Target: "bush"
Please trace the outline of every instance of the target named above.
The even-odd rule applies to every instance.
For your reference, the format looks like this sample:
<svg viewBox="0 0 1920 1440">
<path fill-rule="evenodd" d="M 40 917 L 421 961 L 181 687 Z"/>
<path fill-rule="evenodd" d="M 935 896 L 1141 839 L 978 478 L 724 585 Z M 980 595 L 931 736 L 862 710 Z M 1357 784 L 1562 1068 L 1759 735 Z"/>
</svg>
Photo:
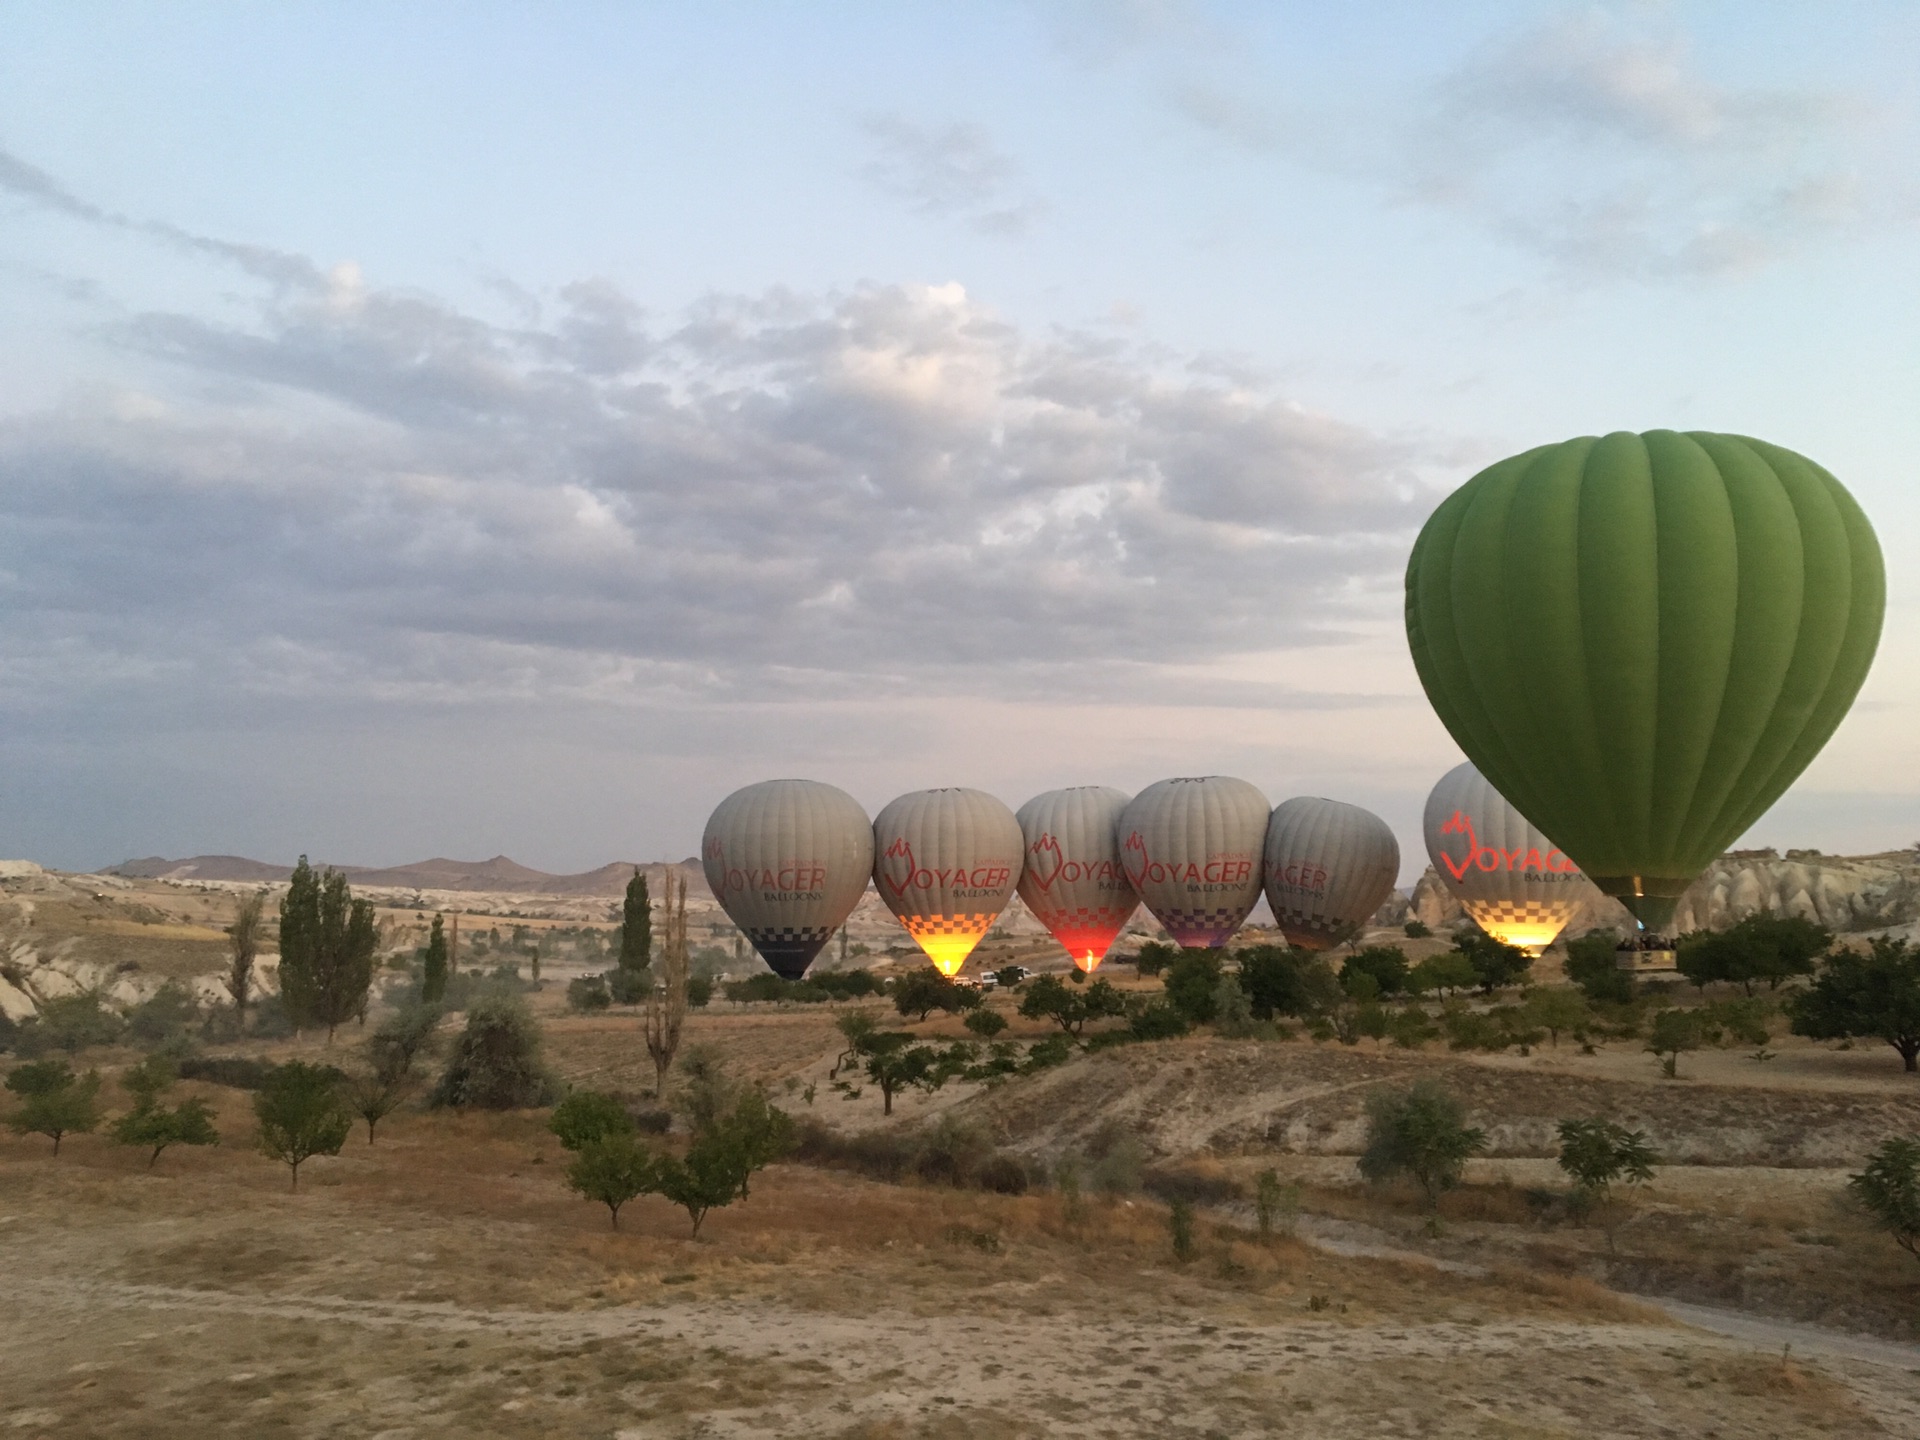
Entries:
<svg viewBox="0 0 1920 1440">
<path fill-rule="evenodd" d="M 1847 1187 L 1853 1199 L 1909 1254 L 1920 1260 L 1920 1141 L 1897 1137 L 1884 1142 L 1872 1152 L 1863 1171 L 1850 1177 Z"/>
<path fill-rule="evenodd" d="M 617 966 L 604 974 L 605 989 L 611 1002 L 624 1005 L 638 1005 L 645 1001 L 652 989 L 653 977 L 650 968 L 644 965 L 637 967 Z"/>
<path fill-rule="evenodd" d="M 1142 944 L 1135 958 L 1137 973 L 1144 977 L 1158 976 L 1181 955 L 1179 946 L 1163 942 L 1151 941 Z"/>
<path fill-rule="evenodd" d="M 1462 1104 L 1435 1081 L 1420 1080 L 1405 1091 L 1377 1091 L 1369 1097 L 1366 1145 L 1357 1165 L 1361 1175 L 1376 1184 L 1404 1174 L 1419 1184 L 1430 1210 L 1436 1209 L 1440 1194 L 1458 1184 L 1467 1159 L 1487 1148 L 1483 1130 L 1465 1125 Z"/>
<path fill-rule="evenodd" d="M 1523 981 L 1531 971 L 1532 959 L 1523 950 L 1499 941 L 1481 931 L 1475 930 L 1459 937 L 1455 943 L 1455 952 L 1465 957 L 1473 968 L 1479 985 L 1485 993 Z"/>
<path fill-rule="evenodd" d="M 1561 1121 L 1558 1127 L 1560 1146 L 1558 1165 L 1574 1183 L 1577 1204 L 1582 1208 L 1609 1200 L 1614 1183 L 1637 1185 L 1651 1182 L 1658 1159 L 1643 1133 L 1603 1119 Z"/>
<path fill-rule="evenodd" d="M 983 1163 L 978 1174 L 979 1188 L 994 1193 L 1008 1195 L 1024 1195 L 1029 1187 L 1029 1179 L 1025 1166 L 1015 1157 L 1004 1154 L 994 1154 Z"/>
<path fill-rule="evenodd" d="M 1009 1023 L 1003 1014 L 983 1006 L 967 1014 L 963 1023 L 968 1030 L 984 1039 L 991 1039 L 1006 1029 Z"/>
<path fill-rule="evenodd" d="M 476 1000 L 467 1012 L 467 1025 L 455 1044 L 449 1063 L 431 1098 L 432 1105 L 502 1110 L 534 1107 L 551 1103 L 556 1088 L 540 1063 L 540 1032 L 524 1004 L 516 997 L 493 993 Z"/>
<path fill-rule="evenodd" d="M 71 1055 L 91 1046 L 112 1044 L 121 1038 L 125 1025 L 120 1017 L 106 1008 L 98 992 L 86 991 L 74 995 L 55 997 L 43 1002 L 37 1014 L 22 1022 L 15 1038 L 15 1050 L 24 1057 L 33 1058 L 57 1049 Z"/>
<path fill-rule="evenodd" d="M 1421 921 L 1414 919 L 1406 922 L 1403 928 L 1406 935 L 1412 939 L 1420 939 L 1430 937 L 1432 933 L 1431 929 Z"/>
<path fill-rule="evenodd" d="M 1221 956 L 1218 951 L 1206 949 L 1185 949 L 1167 969 L 1163 983 L 1166 1003 L 1178 1012 L 1191 1024 L 1208 1024 L 1215 1016 L 1215 992 L 1222 974 Z"/>
<path fill-rule="evenodd" d="M 1397 946 L 1369 946 L 1343 961 L 1339 976 L 1342 988 L 1357 999 L 1374 999 L 1398 994 L 1406 990 L 1409 965 L 1405 953 Z M 1373 995 L 1362 997 L 1353 989 L 1353 981 L 1362 975 L 1371 977 L 1376 987 Z"/>
<path fill-rule="evenodd" d="M 995 1154 L 992 1139 L 980 1125 L 949 1114 L 941 1117 L 925 1133 L 920 1142 L 914 1164 L 915 1171 L 921 1179 L 958 1188 L 975 1184 L 982 1169 Z"/>
<path fill-rule="evenodd" d="M 1568 979 L 1578 987 L 1590 1002 L 1623 1004 L 1631 1001 L 1633 993 L 1632 976 L 1618 967 L 1616 960 L 1617 939 L 1611 932 L 1595 930 L 1567 942 L 1564 969 Z"/>
<path fill-rule="evenodd" d="M 1244 1188 L 1215 1162 L 1200 1161 L 1152 1168 L 1143 1173 L 1142 1185 L 1147 1193 L 1169 1203 L 1184 1202 L 1190 1205 L 1221 1205 L 1240 1198 Z"/>
<path fill-rule="evenodd" d="M 612 1003 L 612 997 L 604 975 L 590 975 L 576 978 L 570 981 L 567 988 L 567 1002 L 570 1008 L 579 1012 L 590 1013 L 608 1010 Z"/>
<path fill-rule="evenodd" d="M 1392 1014 L 1388 1022 L 1388 1035 L 1394 1045 L 1400 1048 L 1416 1049 L 1439 1036 L 1439 1027 L 1422 1007 L 1408 1004 Z"/>
<path fill-rule="evenodd" d="M 1143 1041 L 1163 1040 L 1177 1038 L 1186 1034 L 1190 1028 L 1185 1016 L 1164 1001 L 1155 1000 L 1134 1006 L 1129 1021 L 1128 1032 L 1133 1038 Z"/>
<path fill-rule="evenodd" d="M 689 977 L 686 988 L 687 1004 L 693 1008 L 704 1008 L 710 1003 L 714 989 L 714 982 L 709 976 Z"/>
<path fill-rule="evenodd" d="M 126 1015 L 127 1037 L 133 1044 L 152 1047 L 189 1036 L 202 1021 L 201 1008 L 191 992 L 176 981 L 168 981 L 150 998 L 134 1006 Z"/>
<path fill-rule="evenodd" d="M 277 1068 L 272 1062 L 244 1057 L 188 1057 L 179 1061 L 178 1070 L 181 1078 L 201 1081 L 238 1089 L 257 1091 L 265 1085 Z M 344 1072 L 329 1066 L 323 1067 L 338 1083 L 347 1080 Z"/>
<path fill-rule="evenodd" d="M 575 1090 L 556 1106 L 548 1122 L 548 1127 L 559 1139 L 565 1149 L 577 1152 L 598 1141 L 612 1137 L 631 1136 L 636 1130 L 635 1122 L 623 1104 L 613 1096 L 590 1090 Z"/>
</svg>

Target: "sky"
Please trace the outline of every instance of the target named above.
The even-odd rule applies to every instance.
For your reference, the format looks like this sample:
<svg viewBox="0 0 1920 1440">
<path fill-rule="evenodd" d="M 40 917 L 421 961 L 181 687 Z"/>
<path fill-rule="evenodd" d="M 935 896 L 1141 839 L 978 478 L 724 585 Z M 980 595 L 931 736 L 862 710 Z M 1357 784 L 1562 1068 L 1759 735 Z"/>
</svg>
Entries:
<svg viewBox="0 0 1920 1440">
<path fill-rule="evenodd" d="M 707 812 L 735 787 L 780 774 L 838 783 L 874 812 L 904 790 L 960 783 L 1020 802 L 1053 786 L 1234 773 L 1269 795 L 1329 794 L 1383 814 L 1417 876 L 1424 794 L 1461 756 L 1424 699 L 1405 648 L 1400 580 L 1414 535 L 1442 496 L 1503 455 L 1573 435 L 1667 427 L 1753 433 L 1818 459 L 1861 500 L 1888 556 L 1890 607 L 1875 672 L 1827 749 L 1744 842 L 1860 853 L 1920 839 L 1920 591 L 1904 561 L 1920 540 L 1920 263 L 1920 8 L 1891 4 L 1200 3 L 696 4 L 0 3 L 0 853 L 83 870 L 137 856 L 224 853 L 376 864 L 503 853 L 547 871 L 694 854 Z"/>
</svg>

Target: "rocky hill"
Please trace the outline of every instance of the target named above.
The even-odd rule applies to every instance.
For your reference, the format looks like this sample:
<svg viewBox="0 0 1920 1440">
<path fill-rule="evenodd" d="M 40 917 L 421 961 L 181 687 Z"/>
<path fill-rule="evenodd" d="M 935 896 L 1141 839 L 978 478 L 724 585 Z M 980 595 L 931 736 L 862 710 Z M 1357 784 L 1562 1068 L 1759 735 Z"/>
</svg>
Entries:
<svg viewBox="0 0 1920 1440">
<path fill-rule="evenodd" d="M 1767 850 L 1729 852 L 1714 863 L 1683 896 L 1675 914 L 1675 933 L 1702 928 L 1723 928 L 1759 911 L 1810 919 L 1840 934 L 1905 929 L 1920 921 L 1920 850 L 1912 849 L 1856 857 L 1830 856 L 1811 850 Z M 1376 924 L 1399 924 L 1414 918 L 1437 930 L 1464 922 L 1464 910 L 1430 866 L 1408 896 L 1394 895 L 1376 916 Z M 1595 927 L 1625 931 L 1633 922 L 1622 905 L 1592 890 L 1589 901 L 1567 928 L 1574 935 Z"/>
<path fill-rule="evenodd" d="M 503 855 L 475 863 L 438 857 L 397 867 L 336 866 L 353 885 L 388 889 L 506 894 L 617 897 L 622 893 L 638 862 L 615 862 L 581 874 L 558 875 L 531 869 Z M 264 884 L 285 883 L 294 867 L 227 855 L 205 855 L 176 860 L 157 857 L 126 861 L 99 872 L 124 878 Z M 689 858 L 676 867 L 687 873 L 690 890 L 703 884 L 697 858 Z M 656 880 L 666 867 L 656 863 L 637 865 Z"/>
</svg>

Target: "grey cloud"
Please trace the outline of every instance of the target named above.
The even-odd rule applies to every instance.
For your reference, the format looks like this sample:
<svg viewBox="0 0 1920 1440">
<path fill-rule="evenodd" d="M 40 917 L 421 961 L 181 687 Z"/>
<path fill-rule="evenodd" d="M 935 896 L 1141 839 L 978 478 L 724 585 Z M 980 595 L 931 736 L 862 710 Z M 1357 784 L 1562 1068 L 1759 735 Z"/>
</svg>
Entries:
<svg viewBox="0 0 1920 1440">
<path fill-rule="evenodd" d="M 567 287 L 547 325 L 503 327 L 422 296 L 393 294 L 339 274 L 321 291 L 271 292 L 245 327 L 177 314 L 144 315 L 118 334 L 130 352 L 165 359 L 174 382 L 157 396 L 89 398 L 0 427 L 0 568 L 15 621 L 0 637 L 1 705 L 17 715 L 99 694 L 353 697 L 425 706 L 518 703 L 669 706 L 732 703 L 765 693 L 825 698 L 892 693 L 1149 694 L 1155 667 L 1330 637 L 1380 608 L 1429 499 L 1416 450 L 1284 401 L 1085 337 L 1024 335 L 953 287 L 873 286 L 840 296 L 715 298 L 679 324 L 649 326 L 628 299 L 604 283 Z"/>
<path fill-rule="evenodd" d="M 861 171 L 868 180 L 924 215 L 961 219 L 984 233 L 1015 236 L 1028 230 L 1044 209 L 1036 199 L 1022 193 L 1018 164 L 995 147 L 988 133 L 977 125 L 956 122 L 934 127 L 921 127 L 897 115 L 875 115 L 861 120 L 861 128 L 872 144 L 872 156 Z"/>
</svg>

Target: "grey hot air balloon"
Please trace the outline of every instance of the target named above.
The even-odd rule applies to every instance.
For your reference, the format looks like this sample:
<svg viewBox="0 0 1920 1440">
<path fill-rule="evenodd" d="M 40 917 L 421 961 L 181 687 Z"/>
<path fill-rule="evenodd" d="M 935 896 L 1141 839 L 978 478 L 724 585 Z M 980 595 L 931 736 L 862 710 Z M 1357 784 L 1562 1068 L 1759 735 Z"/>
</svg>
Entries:
<svg viewBox="0 0 1920 1440">
<path fill-rule="evenodd" d="M 1179 944 L 1185 947 L 1223 947 L 1261 896 L 1262 862 L 1269 806 L 1261 792 L 1249 783 L 1228 776 L 1165 779 L 1146 788 L 1123 812 L 1119 832 L 1126 874 L 1144 903 Z"/>
<path fill-rule="evenodd" d="M 721 802 L 707 822 L 702 849 L 705 877 L 719 902 L 777 975 L 798 980 L 864 894 L 873 866 L 873 835 L 864 809 L 843 790 L 816 781 L 771 780 L 740 789 Z"/>
<path fill-rule="evenodd" d="M 1062 944 L 1080 969 L 1091 974 L 1138 907 L 1139 898 L 1125 872 L 1116 827 L 1130 799 L 1124 792 L 1109 787 L 1085 786 L 1049 791 L 1026 802 L 1016 815 L 1025 843 L 1025 864 L 1018 891 L 1028 908 Z"/>
<path fill-rule="evenodd" d="M 914 792 L 898 797 L 884 808 L 873 823 L 873 877 L 880 896 L 943 975 L 956 974 L 1007 903 L 1021 875 L 1023 842 L 1020 826 L 1012 812 L 997 798 L 969 788 L 947 788 Z"/>
<path fill-rule="evenodd" d="M 1443 775 L 1428 798 L 1423 819 L 1423 836 L 1435 870 L 1458 898 L 1470 917 L 1493 938 L 1536 954 L 1550 944 L 1583 904 L 1599 895 L 1570 859 L 1494 788 L 1469 761 Z"/>
<path fill-rule="evenodd" d="M 1400 857 L 1397 841 L 1385 821 L 1359 806 L 1317 797 L 1295 797 L 1276 807 L 1268 823 L 1264 862 L 1266 895 L 1284 935 L 1294 945 L 1316 950 L 1329 948 L 1355 935 L 1391 893 L 1398 876 Z"/>
</svg>

